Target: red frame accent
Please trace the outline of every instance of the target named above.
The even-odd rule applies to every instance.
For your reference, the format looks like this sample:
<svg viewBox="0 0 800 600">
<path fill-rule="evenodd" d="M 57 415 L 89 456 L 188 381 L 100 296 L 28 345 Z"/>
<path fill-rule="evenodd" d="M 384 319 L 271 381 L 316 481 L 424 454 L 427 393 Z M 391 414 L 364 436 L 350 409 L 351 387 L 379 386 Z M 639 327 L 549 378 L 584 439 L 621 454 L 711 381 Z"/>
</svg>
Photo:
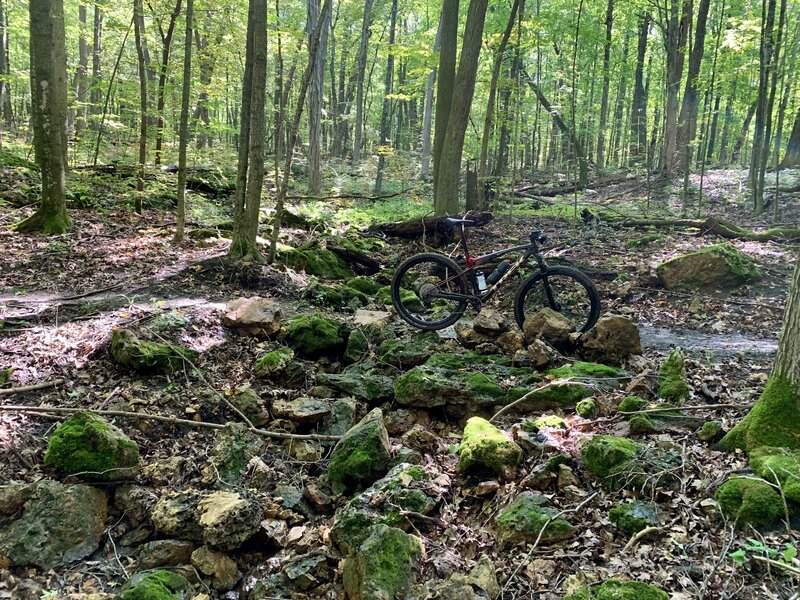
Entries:
<svg viewBox="0 0 800 600">
<path fill-rule="evenodd" d="M 465 254 L 465 258 L 467 267 L 470 268 L 474 267 L 477 264 L 478 260 L 473 258 L 467 254 Z"/>
</svg>

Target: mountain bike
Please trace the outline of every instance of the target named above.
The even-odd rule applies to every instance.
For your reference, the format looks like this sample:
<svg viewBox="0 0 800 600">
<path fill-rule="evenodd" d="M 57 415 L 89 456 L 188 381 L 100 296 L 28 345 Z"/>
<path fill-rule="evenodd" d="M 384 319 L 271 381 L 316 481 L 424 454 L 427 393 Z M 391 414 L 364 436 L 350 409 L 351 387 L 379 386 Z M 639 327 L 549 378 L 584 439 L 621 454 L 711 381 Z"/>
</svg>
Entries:
<svg viewBox="0 0 800 600">
<path fill-rule="evenodd" d="M 475 222 L 468 219 L 447 218 L 448 223 L 461 229 L 459 246 L 463 249 L 462 266 L 448 256 L 436 253 L 423 253 L 412 256 L 399 266 L 392 280 L 391 291 L 392 302 L 400 317 L 411 325 L 424 330 L 438 330 L 456 323 L 470 304 L 477 311 L 490 299 L 524 266 L 532 267 L 537 271 L 525 279 L 518 290 L 514 302 L 514 312 L 517 323 L 522 327 L 528 315 L 544 308 L 550 308 L 562 314 L 581 332 L 588 331 L 598 319 L 601 308 L 600 296 L 591 279 L 580 270 L 564 266 L 549 266 L 541 255 L 540 246 L 549 240 L 541 231 L 532 231 L 528 243 L 511 247 L 473 258 L 468 249 L 466 231 Z M 514 263 L 503 259 L 488 276 L 484 271 L 488 264 L 514 253 L 522 254 Z"/>
</svg>

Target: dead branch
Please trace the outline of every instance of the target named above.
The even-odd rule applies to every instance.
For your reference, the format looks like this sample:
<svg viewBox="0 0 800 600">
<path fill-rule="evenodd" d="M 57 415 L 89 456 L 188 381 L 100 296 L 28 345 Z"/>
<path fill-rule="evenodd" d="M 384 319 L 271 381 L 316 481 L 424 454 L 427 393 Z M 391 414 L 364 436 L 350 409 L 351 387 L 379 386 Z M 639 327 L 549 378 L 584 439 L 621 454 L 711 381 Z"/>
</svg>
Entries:
<svg viewBox="0 0 800 600">
<path fill-rule="evenodd" d="M 627 219 L 611 224 L 616 226 L 637 228 L 644 227 L 669 228 L 676 227 L 687 227 L 701 230 L 701 235 L 713 234 L 726 239 L 740 239 L 750 241 L 769 241 L 781 243 L 789 242 L 793 243 L 800 242 L 800 229 L 789 227 L 775 227 L 762 232 L 756 232 L 748 230 L 726 221 L 710 216 L 703 220 L 683 219 Z"/>
<path fill-rule="evenodd" d="M 448 216 L 426 216 L 405 221 L 373 225 L 366 230 L 370 234 L 378 233 L 386 236 L 407 239 L 417 239 L 430 234 L 433 238 L 432 246 L 444 246 L 452 240 L 455 232 L 455 227 L 447 221 Z M 477 227 L 485 225 L 493 219 L 492 213 L 487 212 L 471 213 L 467 216 L 455 216 L 459 218 L 468 218 L 475 222 L 470 226 Z"/>
<path fill-rule="evenodd" d="M 286 200 L 305 201 L 318 201 L 344 199 L 353 199 L 370 201 L 374 201 L 395 198 L 406 194 L 412 191 L 412 188 L 407 188 L 395 193 L 373 196 L 358 193 L 338 194 L 317 196 L 307 195 L 287 195 Z"/>
<path fill-rule="evenodd" d="M 56 387 L 64 383 L 63 378 L 26 386 L 21 386 L 13 388 L 0 389 L 0 396 L 9 395 L 17 393 L 21 393 Z"/>
</svg>

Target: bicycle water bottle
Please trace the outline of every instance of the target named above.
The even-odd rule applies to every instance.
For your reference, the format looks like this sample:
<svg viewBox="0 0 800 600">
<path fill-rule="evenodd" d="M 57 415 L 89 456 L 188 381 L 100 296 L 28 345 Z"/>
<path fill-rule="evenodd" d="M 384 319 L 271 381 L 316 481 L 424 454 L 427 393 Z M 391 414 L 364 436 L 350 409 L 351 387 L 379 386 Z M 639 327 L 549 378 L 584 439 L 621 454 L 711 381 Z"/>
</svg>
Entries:
<svg viewBox="0 0 800 600">
<path fill-rule="evenodd" d="M 476 272 L 476 277 L 478 288 L 480 292 L 484 292 L 486 289 L 486 280 L 484 274 L 481 272 Z"/>
<path fill-rule="evenodd" d="M 486 284 L 493 285 L 498 282 L 505 273 L 510 269 L 511 265 L 507 260 L 503 260 L 497 267 L 486 279 Z"/>
</svg>

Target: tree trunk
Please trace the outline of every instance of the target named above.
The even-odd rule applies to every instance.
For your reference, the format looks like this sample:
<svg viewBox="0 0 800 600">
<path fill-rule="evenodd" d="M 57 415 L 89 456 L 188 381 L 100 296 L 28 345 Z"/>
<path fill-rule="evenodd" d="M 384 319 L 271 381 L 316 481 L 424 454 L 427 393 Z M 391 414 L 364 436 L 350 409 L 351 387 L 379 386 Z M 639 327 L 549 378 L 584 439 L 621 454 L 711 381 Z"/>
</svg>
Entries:
<svg viewBox="0 0 800 600">
<path fill-rule="evenodd" d="M 237 176 L 237 186 L 234 211 L 234 226 L 229 256 L 258 262 L 261 258 L 256 241 L 258 231 L 260 203 L 264 172 L 265 107 L 267 44 L 266 36 L 267 18 L 266 2 L 262 0 L 250 0 L 248 13 L 247 50 L 244 78 L 241 116 L 240 161 Z"/>
<path fill-rule="evenodd" d="M 725 165 L 728 160 L 728 149 L 731 125 L 733 120 L 733 110 L 732 106 L 733 100 L 732 96 L 727 99 L 725 112 L 720 140 L 718 155 L 718 161 L 720 165 Z M 713 162 L 713 157 L 709 155 L 709 160 Z"/>
<path fill-rule="evenodd" d="M 725 449 L 732 449 L 740 448 L 748 451 L 761 446 L 800 448 L 800 259 L 796 259 L 796 263 L 784 314 L 784 321 L 774 365 L 765 389 L 748 414 L 720 442 Z"/>
<path fill-rule="evenodd" d="M 193 10 L 194 0 L 187 0 L 185 20 L 186 20 L 183 79 L 182 90 L 179 135 L 178 168 L 177 179 L 178 188 L 177 193 L 177 209 L 175 241 L 182 242 L 184 234 L 187 149 L 189 138 L 189 108 L 191 92 L 191 72 L 193 29 Z"/>
<path fill-rule="evenodd" d="M 433 184 L 434 199 L 438 197 L 437 193 L 443 147 L 453 100 L 453 91 L 455 79 L 458 35 L 458 19 L 452 17 L 459 13 L 459 0 L 443 0 L 440 18 L 440 26 L 441 40 L 437 75 L 438 79 L 435 109 L 436 117 L 435 121 L 433 151 L 433 165 L 434 169 Z"/>
<path fill-rule="evenodd" d="M 392 0 L 391 9 L 389 35 L 389 49 L 385 74 L 384 89 L 379 134 L 377 175 L 373 192 L 375 196 L 382 194 L 382 181 L 386 155 L 389 151 L 390 140 L 392 103 L 394 68 L 394 50 L 398 4 L 398 0 Z"/>
<path fill-rule="evenodd" d="M 435 175 L 434 212 L 438 215 L 454 213 L 458 211 L 459 203 L 458 193 L 461 161 L 466 130 L 475 87 L 478 63 L 482 42 L 482 36 L 487 5 L 487 0 L 471 0 L 468 10 L 458 70 L 452 90 L 452 102 L 442 145 L 440 158 Z M 439 128 L 439 116 L 437 111 L 437 131 Z"/>
<path fill-rule="evenodd" d="M 79 6 L 79 40 L 78 44 L 79 54 L 79 60 L 75 78 L 76 99 L 77 101 L 76 110 L 75 131 L 76 137 L 79 137 L 80 133 L 86 126 L 86 120 L 87 112 L 86 108 L 88 88 L 88 70 L 89 48 L 86 36 L 87 20 L 87 9 L 85 4 L 81 3 Z"/>
<path fill-rule="evenodd" d="M 5 13 L 5 8 L 2 0 L 0 0 L 0 76 L 5 76 L 9 74 L 8 55 L 8 30 Z M 10 87 L 8 82 L 3 78 L 0 82 L 0 111 L 6 126 L 9 130 L 13 123 L 10 94 Z M 0 135 L 0 147 L 2 147 L 2 135 Z"/>
<path fill-rule="evenodd" d="M 171 48 L 171 44 L 177 20 L 180 13 L 182 0 L 176 0 L 173 10 L 170 15 L 167 29 L 165 33 L 159 20 L 158 22 L 159 32 L 162 40 L 161 57 L 161 61 L 159 67 L 159 71 L 157 93 L 157 119 L 155 145 L 154 164 L 158 167 L 162 161 L 162 156 L 165 98 L 165 90 L 167 78 L 167 72 Z"/>
<path fill-rule="evenodd" d="M 142 204 L 142 193 L 144 189 L 144 181 L 147 145 L 147 129 L 148 109 L 147 86 L 147 61 L 144 40 L 144 24 L 142 0 L 134 0 L 134 25 L 140 92 L 140 118 L 138 154 L 137 183 L 136 188 L 138 193 L 135 199 L 135 211 L 141 215 L 143 209 Z"/>
<path fill-rule="evenodd" d="M 713 159 L 718 131 L 719 113 L 721 101 L 721 96 L 717 94 L 714 101 L 713 112 L 710 126 L 705 155 L 705 160 L 710 163 Z"/>
<path fill-rule="evenodd" d="M 30 24 L 30 64 L 31 102 L 35 158 L 41 169 L 41 202 L 39 208 L 32 216 L 17 224 L 16 229 L 22 232 L 41 231 L 47 234 L 61 234 L 70 226 L 65 203 L 65 182 L 66 166 L 64 162 L 66 139 L 67 100 L 66 57 L 63 0 L 29 0 Z"/>
<path fill-rule="evenodd" d="M 192 115 L 192 120 L 201 122 L 203 126 L 194 125 L 200 132 L 195 131 L 195 135 L 197 148 L 212 147 L 213 138 L 207 130 L 210 125 L 209 96 L 208 92 L 211 85 L 216 62 L 217 52 L 208 50 L 209 43 L 208 38 L 201 35 L 198 27 L 194 27 L 194 36 L 196 52 L 199 65 L 199 77 L 200 87 L 196 105 Z M 223 38 L 222 32 L 217 32 L 215 39 L 215 47 L 219 46 Z M 207 14 L 210 20 L 213 15 L 210 10 Z"/>
<path fill-rule="evenodd" d="M 668 9 L 668 14 L 663 18 L 666 20 L 664 41 L 666 56 L 667 84 L 666 95 L 663 150 L 662 157 L 662 169 L 666 175 L 672 174 L 677 165 L 678 159 L 677 136 L 678 112 L 678 94 L 683 71 L 684 55 L 691 14 L 691 0 L 671 0 Z"/>
<path fill-rule="evenodd" d="M 598 170 L 605 166 L 605 131 L 608 108 L 610 80 L 610 55 L 612 36 L 614 0 L 608 0 L 605 19 L 606 31 L 606 35 L 604 44 L 603 63 L 603 84 L 598 129 L 598 137 L 596 157 L 596 166 Z"/>
<path fill-rule="evenodd" d="M 633 162 L 640 161 L 645 158 L 647 151 L 647 96 L 643 82 L 644 70 L 644 63 L 647 47 L 647 41 L 650 24 L 650 14 L 645 14 L 640 17 L 634 85 L 634 91 L 631 110 L 631 134 L 630 157 Z"/>
<path fill-rule="evenodd" d="M 741 150 L 746 139 L 750 124 L 756 111 L 757 103 L 754 103 L 748 110 L 748 112 L 744 121 L 740 132 L 734 144 L 730 159 L 731 163 L 737 163 L 740 157 Z"/>
<path fill-rule="evenodd" d="M 433 117 L 433 108 L 434 86 L 438 69 L 434 68 L 429 72 L 426 84 L 426 89 L 424 101 L 422 135 L 421 166 L 421 177 L 427 182 L 430 178 L 431 140 Z M 433 49 L 434 53 L 438 52 L 441 42 L 442 24 L 442 20 L 440 19 L 435 41 Z"/>
<path fill-rule="evenodd" d="M 370 35 L 370 30 L 372 22 L 372 8 L 374 0 L 365 0 L 364 13 L 362 23 L 361 34 L 358 53 L 356 61 L 357 65 L 356 78 L 356 95 L 355 130 L 353 143 L 352 158 L 353 165 L 357 166 L 361 159 L 361 149 L 363 138 L 364 85 L 364 80 L 366 68 L 368 44 Z"/>
<path fill-rule="evenodd" d="M 793 126 L 784 156 L 779 168 L 784 169 L 795 168 L 800 166 L 800 108 L 795 118 Z"/>
<path fill-rule="evenodd" d="M 314 64 L 308 96 L 308 123 L 309 129 L 308 152 L 308 187 L 310 195 L 319 195 L 321 191 L 321 161 L 322 139 L 321 125 L 322 117 L 322 102 L 327 45 L 330 13 L 328 13 L 327 21 L 322 23 L 321 36 Z M 310 36 L 316 28 L 320 9 L 319 0 L 307 0 L 307 31 Z"/>
<path fill-rule="evenodd" d="M 103 101 L 103 97 L 101 87 L 102 47 L 102 13 L 99 2 L 95 1 L 94 7 L 93 30 L 92 53 L 92 80 L 90 96 L 90 110 L 91 114 L 99 114 L 101 110 L 101 105 Z"/>
</svg>

